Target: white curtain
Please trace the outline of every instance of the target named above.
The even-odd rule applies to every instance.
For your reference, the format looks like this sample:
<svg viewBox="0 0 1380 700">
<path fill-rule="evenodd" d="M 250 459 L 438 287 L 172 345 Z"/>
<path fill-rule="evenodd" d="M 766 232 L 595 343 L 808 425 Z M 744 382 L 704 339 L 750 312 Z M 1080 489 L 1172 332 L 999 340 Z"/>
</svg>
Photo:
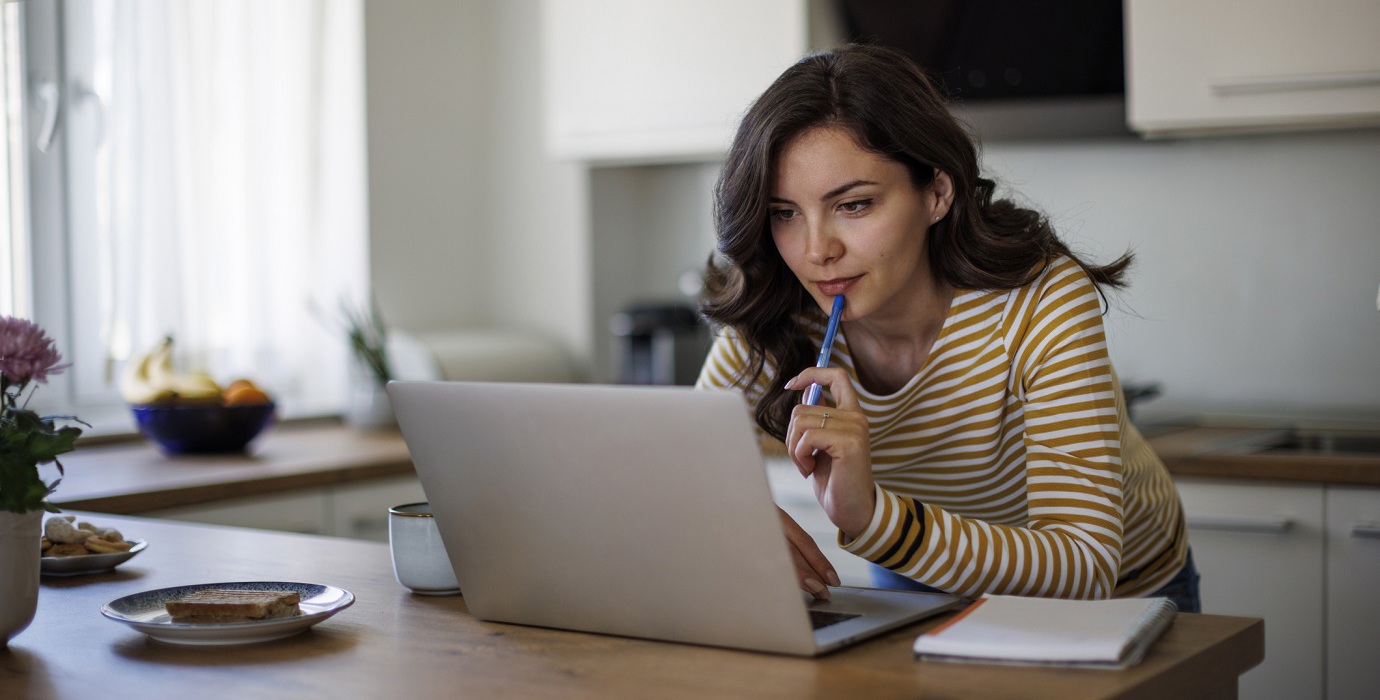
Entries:
<svg viewBox="0 0 1380 700">
<path fill-rule="evenodd" d="M 91 233 L 98 277 L 100 334 L 108 359 L 125 360 L 172 332 L 187 366 L 204 368 L 218 378 L 252 377 L 282 397 L 312 407 L 338 406 L 345 395 L 347 353 L 342 333 L 326 330 L 310 308 L 313 301 L 330 313 L 343 297 L 358 300 L 367 297 L 367 231 L 361 0 L 119 0 L 94 2 L 94 91 L 104 103 L 94 167 L 95 225 Z"/>
<path fill-rule="evenodd" d="M 25 149 L 22 121 L 24 79 L 20 74 L 21 52 L 19 7 L 17 3 L 5 3 L 0 9 L 0 315 L 20 315 L 30 319 L 32 312 L 27 290 L 29 283 L 28 276 L 29 256 L 26 236 L 16 234 L 24 230 L 27 214 L 23 202 L 26 195 L 23 154 Z"/>
</svg>

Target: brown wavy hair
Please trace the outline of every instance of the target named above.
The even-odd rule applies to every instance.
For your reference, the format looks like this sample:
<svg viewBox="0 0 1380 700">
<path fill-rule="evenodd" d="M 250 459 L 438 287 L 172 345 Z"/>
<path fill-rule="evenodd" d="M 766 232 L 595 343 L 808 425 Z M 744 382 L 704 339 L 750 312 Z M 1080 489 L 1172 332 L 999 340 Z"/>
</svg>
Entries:
<svg viewBox="0 0 1380 700">
<path fill-rule="evenodd" d="M 1044 215 L 995 196 L 996 184 L 979 173 L 977 141 L 951 113 L 943 95 L 921 69 L 900 52 L 878 46 L 854 44 L 804 58 L 785 71 L 751 106 L 741 121 L 716 185 L 714 201 L 718 262 L 713 255 L 708 262 L 706 292 L 699 311 L 713 327 L 732 327 L 747 344 L 750 357 L 737 385 L 746 388 L 772 363 L 779 377 L 790 377 L 811 365 L 817 352 L 799 323 L 810 315 L 823 315 L 780 256 L 770 235 L 768 202 L 778 156 L 796 137 L 817 126 L 839 127 L 850 133 L 861 147 L 905 166 L 916 189 L 929 188 L 939 170 L 951 176 L 955 197 L 947 215 L 928 230 L 929 267 L 953 288 L 1003 290 L 1031 283 L 1056 256 L 1068 256 L 1082 265 L 1098 286 L 1123 287 L 1132 256 L 1129 252 L 1104 267 L 1087 264 L 1067 248 Z M 792 408 L 800 397 L 773 381 L 757 403 L 755 420 L 766 433 L 783 440 Z"/>
</svg>

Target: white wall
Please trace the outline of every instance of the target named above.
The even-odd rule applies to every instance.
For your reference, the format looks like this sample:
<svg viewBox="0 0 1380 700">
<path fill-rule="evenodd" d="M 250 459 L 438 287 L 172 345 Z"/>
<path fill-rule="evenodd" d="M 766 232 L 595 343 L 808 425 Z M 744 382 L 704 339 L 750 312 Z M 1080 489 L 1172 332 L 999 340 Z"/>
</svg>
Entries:
<svg viewBox="0 0 1380 700">
<path fill-rule="evenodd" d="M 1076 248 L 1107 262 L 1129 246 L 1138 254 L 1131 287 L 1108 318 L 1113 357 L 1124 379 L 1161 380 L 1166 394 L 1150 406 L 1156 410 L 1258 414 L 1380 413 L 1380 315 L 1376 308 L 1380 274 L 1380 130 L 1158 142 L 1130 140 L 989 145 L 983 161 L 992 173 L 1047 212 Z"/>
<path fill-rule="evenodd" d="M 489 3 L 431 0 L 365 1 L 365 32 L 371 274 L 374 290 L 387 321 L 415 331 L 484 322 L 486 316 L 480 295 L 487 262 L 473 228 L 484 225 L 487 181 L 482 163 L 487 157 L 485 135 L 489 130 L 488 96 L 492 92 L 489 73 L 474 68 L 491 60 L 488 49 L 491 26 Z"/>
<path fill-rule="evenodd" d="M 495 88 L 490 96 L 493 130 L 488 136 L 491 150 L 488 161 L 488 228 L 476 233 L 490 244 L 491 262 L 486 283 L 492 294 L 488 320 L 491 324 L 536 331 L 563 343 L 581 365 L 589 364 L 592 303 L 588 172 L 582 165 L 552 161 L 546 154 L 543 141 L 544 123 L 538 0 L 504 0 L 498 2 L 491 61 L 487 65 L 494 73 Z"/>
<path fill-rule="evenodd" d="M 365 13 L 372 284 L 387 321 L 403 329 L 418 331 L 497 327 L 538 332 L 565 346 L 578 365 L 587 365 L 591 344 L 585 168 L 548 159 L 542 152 L 538 1 L 367 0 Z"/>
</svg>

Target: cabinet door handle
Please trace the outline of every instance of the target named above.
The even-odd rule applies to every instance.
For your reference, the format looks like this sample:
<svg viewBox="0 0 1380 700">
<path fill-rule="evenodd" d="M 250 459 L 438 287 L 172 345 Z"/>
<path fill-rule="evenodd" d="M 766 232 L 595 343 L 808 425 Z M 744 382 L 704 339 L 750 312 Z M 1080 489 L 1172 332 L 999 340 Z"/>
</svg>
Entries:
<svg viewBox="0 0 1380 700">
<path fill-rule="evenodd" d="M 1287 517 L 1269 518 L 1238 518 L 1223 516 L 1198 516 L 1187 518 L 1187 526 L 1191 529 L 1211 531 L 1246 533 L 1257 534 L 1285 534 L 1293 528 L 1293 520 Z"/>
<path fill-rule="evenodd" d="M 1371 539 L 1380 539 L 1380 524 L 1374 523 L 1357 523 L 1352 525 L 1351 533 L 1351 537 Z"/>
<path fill-rule="evenodd" d="M 1380 72 L 1314 74 L 1310 75 L 1253 77 L 1217 81 L 1210 86 L 1213 95 L 1219 97 L 1272 93 L 1358 88 L 1369 87 L 1380 85 Z"/>
<path fill-rule="evenodd" d="M 62 106 L 60 92 L 55 82 L 46 81 L 37 85 L 34 89 L 36 101 L 43 105 L 43 114 L 37 133 L 35 145 L 39 152 L 46 153 L 52 145 L 58 129 Z"/>
</svg>

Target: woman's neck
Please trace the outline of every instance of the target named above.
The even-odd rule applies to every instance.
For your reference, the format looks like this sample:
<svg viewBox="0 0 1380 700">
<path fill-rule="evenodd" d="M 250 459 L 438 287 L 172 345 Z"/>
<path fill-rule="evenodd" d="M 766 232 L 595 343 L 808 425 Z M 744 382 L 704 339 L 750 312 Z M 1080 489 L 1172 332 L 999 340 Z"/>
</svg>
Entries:
<svg viewBox="0 0 1380 700">
<path fill-rule="evenodd" d="M 873 393 L 890 394 L 902 388 L 922 369 L 943 327 L 955 294 L 953 288 L 937 280 L 934 285 L 924 290 L 909 307 L 910 312 L 900 316 L 862 319 L 843 324 L 850 355 L 859 379 L 865 388 Z"/>
</svg>

